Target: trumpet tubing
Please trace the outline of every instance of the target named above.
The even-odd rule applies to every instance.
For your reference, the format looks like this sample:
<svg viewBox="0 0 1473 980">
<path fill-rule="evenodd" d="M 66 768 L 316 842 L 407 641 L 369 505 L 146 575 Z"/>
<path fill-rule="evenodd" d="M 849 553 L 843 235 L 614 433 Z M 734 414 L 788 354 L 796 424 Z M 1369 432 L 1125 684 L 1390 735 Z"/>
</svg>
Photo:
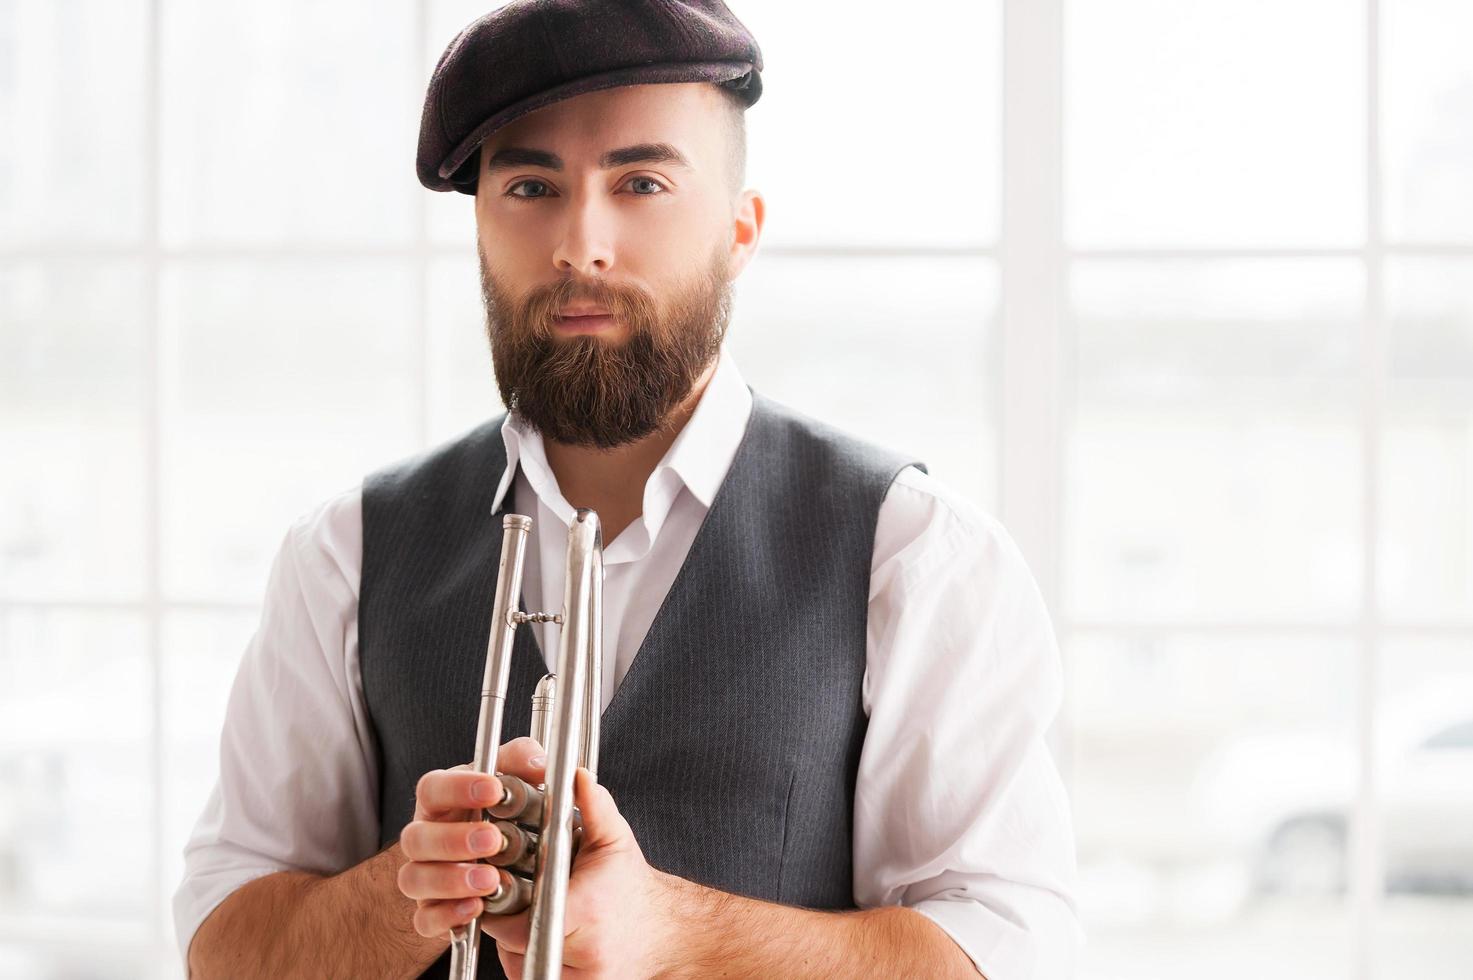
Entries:
<svg viewBox="0 0 1473 980">
<path fill-rule="evenodd" d="M 467 925 L 451 930 L 450 980 L 474 980 L 477 974 L 482 914 L 513 914 L 531 906 L 530 933 L 523 980 L 556 980 L 560 975 L 567 891 L 572 859 L 582 835 L 581 818 L 573 803 L 574 772 L 580 765 L 596 773 L 602 681 L 602 537 L 597 513 L 581 507 L 569 528 L 563 612 L 556 614 L 517 611 L 526 544 L 534 523 L 529 517 L 512 514 L 503 518 L 503 539 L 480 703 L 473 769 L 484 773 L 493 771 L 500 740 L 515 628 L 525 623 L 553 621 L 561 625 L 556 670 L 540 681 L 533 696 L 531 734 L 547 752 L 546 783 L 537 788 L 513 776 L 499 774 L 504 798 L 482 812 L 482 819 L 492 819 L 507 841 L 505 848 L 488 862 L 508 870 L 513 883 L 484 898 L 483 909 Z"/>
</svg>

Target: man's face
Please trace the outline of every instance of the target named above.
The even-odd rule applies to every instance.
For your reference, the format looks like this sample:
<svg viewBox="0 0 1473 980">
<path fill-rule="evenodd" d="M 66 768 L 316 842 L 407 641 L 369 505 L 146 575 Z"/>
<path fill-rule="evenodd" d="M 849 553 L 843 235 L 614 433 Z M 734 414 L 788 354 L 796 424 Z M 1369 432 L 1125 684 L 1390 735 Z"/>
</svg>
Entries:
<svg viewBox="0 0 1473 980">
<path fill-rule="evenodd" d="M 655 432 L 687 395 L 720 348 L 731 312 L 731 282 L 751 251 L 734 243 L 740 229 L 728 180 L 725 110 L 711 85 L 697 83 L 630 86 L 589 93 L 545 107 L 499 130 L 481 148 L 476 207 L 482 285 L 495 372 L 503 399 L 517 414 L 554 441 L 609 449 Z M 666 157 L 618 150 L 664 148 Z"/>
</svg>

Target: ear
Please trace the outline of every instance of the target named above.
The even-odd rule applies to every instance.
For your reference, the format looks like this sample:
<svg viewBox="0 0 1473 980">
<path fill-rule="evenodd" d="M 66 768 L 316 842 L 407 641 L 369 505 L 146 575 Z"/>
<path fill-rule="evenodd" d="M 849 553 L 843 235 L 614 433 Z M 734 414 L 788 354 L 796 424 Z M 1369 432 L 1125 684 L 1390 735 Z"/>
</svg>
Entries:
<svg viewBox="0 0 1473 980">
<path fill-rule="evenodd" d="M 729 278 L 734 280 L 756 254 L 765 216 L 765 202 L 759 191 L 749 189 L 742 192 L 733 209 L 729 258 Z"/>
</svg>

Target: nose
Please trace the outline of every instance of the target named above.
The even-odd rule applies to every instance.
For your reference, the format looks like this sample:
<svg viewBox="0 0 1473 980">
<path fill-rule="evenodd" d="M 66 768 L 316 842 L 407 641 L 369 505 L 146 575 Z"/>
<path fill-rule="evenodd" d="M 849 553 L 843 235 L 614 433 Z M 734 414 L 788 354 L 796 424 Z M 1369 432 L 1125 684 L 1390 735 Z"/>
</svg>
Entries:
<svg viewBox="0 0 1473 980">
<path fill-rule="evenodd" d="M 614 254 L 611 218 L 597 194 L 577 195 L 565 210 L 562 231 L 553 254 L 554 265 L 560 276 L 572 273 L 585 277 L 600 277 L 606 275 L 612 267 Z"/>
</svg>

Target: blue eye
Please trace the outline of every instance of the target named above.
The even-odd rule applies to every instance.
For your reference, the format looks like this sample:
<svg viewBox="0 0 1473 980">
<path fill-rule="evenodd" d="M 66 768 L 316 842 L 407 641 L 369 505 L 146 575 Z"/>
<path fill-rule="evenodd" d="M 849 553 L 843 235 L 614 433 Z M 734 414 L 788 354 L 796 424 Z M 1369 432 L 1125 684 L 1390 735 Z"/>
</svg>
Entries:
<svg viewBox="0 0 1473 980">
<path fill-rule="evenodd" d="M 526 179 L 517 182 L 510 187 L 504 196 L 523 200 L 535 200 L 553 195 L 550 188 L 545 182 L 535 179 Z M 655 189 L 648 192 L 635 191 L 634 196 L 652 197 L 664 193 L 668 193 L 668 189 L 657 180 L 644 176 L 634 176 L 625 181 L 625 186 L 636 183 L 650 186 Z M 529 186 L 542 188 L 542 193 L 520 194 L 516 190 Z"/>
<path fill-rule="evenodd" d="M 666 189 L 657 181 L 652 178 L 641 176 L 631 177 L 629 182 L 643 182 L 654 186 L 660 190 L 656 193 L 641 194 L 637 192 L 635 196 L 658 196 L 658 193 L 665 193 Z"/>
<path fill-rule="evenodd" d="M 517 182 L 508 191 L 505 196 L 523 199 L 533 199 L 540 197 L 546 196 L 546 194 L 541 194 L 528 196 L 514 193 L 517 188 L 530 184 L 540 186 L 546 190 L 547 186 L 543 181 L 532 179 Z"/>
</svg>

